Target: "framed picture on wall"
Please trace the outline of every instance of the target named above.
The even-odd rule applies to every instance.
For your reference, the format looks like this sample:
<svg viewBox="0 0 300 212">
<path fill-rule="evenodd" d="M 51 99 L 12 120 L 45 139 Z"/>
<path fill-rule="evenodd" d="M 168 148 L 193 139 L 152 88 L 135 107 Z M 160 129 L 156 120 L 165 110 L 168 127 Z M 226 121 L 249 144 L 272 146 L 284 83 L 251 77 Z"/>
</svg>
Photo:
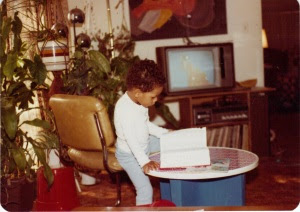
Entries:
<svg viewBox="0 0 300 212">
<path fill-rule="evenodd" d="M 160 39 L 177 38 L 197 36 L 201 36 L 223 34 L 227 34 L 226 7 L 226 0 L 129 0 L 130 17 L 131 35 L 134 40 L 147 40 Z"/>
</svg>

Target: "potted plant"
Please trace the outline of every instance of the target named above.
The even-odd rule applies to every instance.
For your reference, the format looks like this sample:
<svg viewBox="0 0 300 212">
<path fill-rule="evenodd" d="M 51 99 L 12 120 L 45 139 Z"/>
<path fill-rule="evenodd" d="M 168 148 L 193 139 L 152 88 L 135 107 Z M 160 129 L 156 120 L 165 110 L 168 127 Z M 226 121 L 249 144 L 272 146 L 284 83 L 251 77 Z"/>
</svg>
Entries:
<svg viewBox="0 0 300 212">
<path fill-rule="evenodd" d="M 107 108 L 111 120 L 113 121 L 113 114 L 115 105 L 120 96 L 126 91 L 126 84 L 125 80 L 128 69 L 140 58 L 134 54 L 135 43 L 131 38 L 129 31 L 123 26 L 119 34 L 116 37 L 112 37 L 109 33 L 104 33 L 102 37 L 100 33 L 95 36 L 94 40 L 98 41 L 98 50 L 87 50 L 79 45 L 70 60 L 68 72 L 64 74 L 63 78 L 64 84 L 62 91 L 66 93 L 78 95 L 89 95 L 101 98 Z M 157 102 L 155 106 L 156 112 L 160 114 L 170 126 L 178 130 L 179 124 L 172 114 L 167 106 L 161 102 Z M 112 57 L 112 52 L 110 44 L 112 38 L 113 39 L 114 47 L 114 57 Z"/>
<path fill-rule="evenodd" d="M 34 55 L 33 60 L 26 56 L 26 52 L 28 48 L 21 38 L 22 23 L 16 12 L 13 18 L 7 17 L 1 6 L 0 25 L 0 44 L 1 72 L 1 195 L 1 205 L 8 210 L 31 210 L 32 202 L 28 204 L 28 200 L 24 199 L 25 197 L 32 196 L 34 201 L 35 195 L 35 190 L 31 196 L 27 187 L 24 194 L 24 189 L 19 187 L 29 182 L 35 182 L 36 172 L 36 168 L 40 165 L 44 166 L 44 175 L 50 187 L 53 182 L 53 173 L 47 163 L 45 150 L 59 147 L 59 143 L 56 134 L 52 132 L 52 126 L 49 122 L 39 118 L 29 119 L 20 118 L 22 114 L 32 110 L 41 110 L 41 107 L 32 107 L 31 105 L 35 96 L 34 92 L 42 86 L 46 86 L 45 82 L 46 76 L 46 68 L 38 54 Z M 24 127 L 26 125 L 37 127 L 40 131 L 38 135 L 34 136 L 29 133 Z M 14 191 L 21 192 L 21 194 L 9 194 Z M 12 201 L 17 207 L 8 204 Z M 51 117 L 51 112 L 46 113 Z M 16 198 L 11 200 L 6 198 Z M 14 201 L 20 201 L 18 204 Z"/>
</svg>

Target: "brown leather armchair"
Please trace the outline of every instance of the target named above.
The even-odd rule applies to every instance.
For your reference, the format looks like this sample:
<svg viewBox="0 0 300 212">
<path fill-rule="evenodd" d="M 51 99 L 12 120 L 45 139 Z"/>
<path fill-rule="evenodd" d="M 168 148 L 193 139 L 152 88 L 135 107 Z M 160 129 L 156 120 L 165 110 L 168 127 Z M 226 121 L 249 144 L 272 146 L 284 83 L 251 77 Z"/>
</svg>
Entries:
<svg viewBox="0 0 300 212">
<path fill-rule="evenodd" d="M 117 194 L 117 200 L 116 205 L 121 204 L 121 196 L 120 173 L 123 170 L 115 157 L 115 149 L 114 145 L 115 141 L 115 137 L 106 108 L 100 100 L 94 97 L 88 96 L 80 96 L 61 94 L 55 94 L 50 99 L 49 104 L 55 116 L 55 121 L 59 136 L 62 144 L 66 145 L 68 148 L 68 154 L 72 161 L 73 161 L 80 166 L 95 170 L 106 170 L 111 175 L 116 174 Z"/>
</svg>

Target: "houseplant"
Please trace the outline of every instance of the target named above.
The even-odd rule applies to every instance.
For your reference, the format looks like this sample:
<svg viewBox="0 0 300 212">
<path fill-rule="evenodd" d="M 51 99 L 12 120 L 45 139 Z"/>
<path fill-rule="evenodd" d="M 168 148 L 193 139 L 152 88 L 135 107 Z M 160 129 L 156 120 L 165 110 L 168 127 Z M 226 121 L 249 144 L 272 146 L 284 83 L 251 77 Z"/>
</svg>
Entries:
<svg viewBox="0 0 300 212">
<path fill-rule="evenodd" d="M 47 121 L 38 118 L 21 120 L 20 116 L 29 111 L 42 109 L 39 107 L 33 107 L 30 105 L 34 102 L 35 92 L 42 86 L 46 86 L 45 82 L 46 76 L 46 69 L 39 55 L 36 55 L 31 59 L 25 55 L 29 47 L 21 40 L 22 23 L 16 12 L 13 18 L 7 17 L 1 5 L 0 26 L 0 35 L 1 81 L 1 193 L 10 199 L 9 191 L 13 183 L 15 187 L 34 180 L 36 176 L 35 172 L 35 168 L 39 166 L 39 163 L 44 166 L 44 175 L 50 187 L 53 182 L 53 174 L 47 163 L 45 149 L 57 148 L 59 144 L 56 134 L 52 132 L 52 125 Z M 26 125 L 37 127 L 41 131 L 36 135 L 30 135 L 28 131 L 23 127 Z M 26 210 L 31 209 L 29 204 L 25 206 L 21 204 L 25 202 L 19 199 L 11 201 L 21 201 L 19 209 Z M 1 204 L 5 207 L 2 201 L 3 195 L 1 195 Z M 51 119 L 51 113 L 47 112 L 47 113 Z M 6 204 L 10 201 L 6 199 Z"/>
<path fill-rule="evenodd" d="M 128 69 L 137 61 L 141 58 L 134 54 L 135 42 L 131 39 L 130 34 L 126 27 L 123 26 L 117 36 L 113 36 L 107 33 L 102 34 L 98 33 L 95 37 L 94 40 L 98 41 L 98 50 L 86 50 L 78 45 L 70 61 L 68 72 L 64 74 L 63 78 L 64 82 L 63 92 L 79 95 L 90 95 L 102 99 L 108 110 L 109 116 L 113 122 L 113 118 L 114 106 L 119 98 L 126 90 L 126 84 L 125 80 Z M 179 128 L 179 124 L 172 114 L 167 106 L 161 102 L 157 102 L 155 106 L 156 112 L 160 114 L 173 128 L 177 129 Z M 113 51 L 115 56 L 113 58 L 110 43 L 111 39 L 113 39 L 114 47 Z"/>
</svg>

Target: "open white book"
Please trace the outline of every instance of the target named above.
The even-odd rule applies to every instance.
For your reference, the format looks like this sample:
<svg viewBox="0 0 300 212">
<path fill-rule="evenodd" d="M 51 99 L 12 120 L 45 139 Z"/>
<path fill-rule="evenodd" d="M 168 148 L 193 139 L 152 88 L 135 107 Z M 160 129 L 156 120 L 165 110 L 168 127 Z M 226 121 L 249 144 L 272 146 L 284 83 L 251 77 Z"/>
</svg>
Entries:
<svg viewBox="0 0 300 212">
<path fill-rule="evenodd" d="M 197 166 L 203 166 L 210 165 L 210 157 L 209 150 L 207 146 L 206 132 L 206 128 L 188 128 L 183 130 L 172 131 L 163 135 L 160 139 L 160 147 L 161 151 L 160 156 L 160 168 L 175 168 Z"/>
</svg>

